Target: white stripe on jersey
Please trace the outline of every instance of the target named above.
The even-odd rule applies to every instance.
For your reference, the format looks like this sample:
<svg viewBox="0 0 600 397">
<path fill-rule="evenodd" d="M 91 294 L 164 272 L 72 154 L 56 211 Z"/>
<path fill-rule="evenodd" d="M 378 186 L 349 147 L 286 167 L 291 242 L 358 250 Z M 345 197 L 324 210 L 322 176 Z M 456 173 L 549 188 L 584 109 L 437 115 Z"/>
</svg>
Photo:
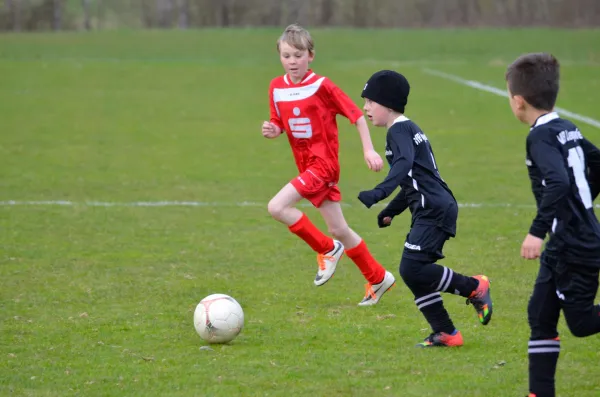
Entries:
<svg viewBox="0 0 600 397">
<path fill-rule="evenodd" d="M 304 83 L 310 79 L 314 76 L 315 76 L 315 73 L 313 72 L 302 81 L 301 84 Z"/>
<path fill-rule="evenodd" d="M 310 97 L 315 94 L 320 87 L 325 78 L 326 77 L 322 77 L 315 82 L 305 86 L 285 88 L 273 88 L 273 98 L 275 105 L 279 102 L 288 102 L 302 100 Z"/>
</svg>

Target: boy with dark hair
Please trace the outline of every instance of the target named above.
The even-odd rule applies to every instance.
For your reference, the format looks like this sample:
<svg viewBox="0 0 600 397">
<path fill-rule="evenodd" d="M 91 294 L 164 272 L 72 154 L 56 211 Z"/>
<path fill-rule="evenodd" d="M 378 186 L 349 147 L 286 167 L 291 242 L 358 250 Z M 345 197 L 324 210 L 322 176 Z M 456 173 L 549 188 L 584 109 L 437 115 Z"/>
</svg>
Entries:
<svg viewBox="0 0 600 397">
<path fill-rule="evenodd" d="M 571 333 L 580 338 L 600 332 L 600 306 L 592 304 L 597 291 L 600 265 L 600 225 L 594 213 L 592 202 L 600 190 L 600 151 L 586 139 L 572 122 L 561 118 L 553 111 L 559 89 L 559 63 L 554 56 L 544 53 L 534 53 L 521 56 L 508 67 L 506 77 L 510 106 L 515 117 L 520 121 L 531 126 L 526 142 L 526 162 L 537 206 L 537 214 L 522 245 L 521 256 L 526 259 L 540 259 L 540 269 L 528 307 L 528 317 L 531 333 L 528 345 L 530 397 L 555 397 L 555 374 L 560 348 L 557 326 L 561 308 Z M 548 233 L 549 239 L 543 252 L 541 248 Z"/>
<path fill-rule="evenodd" d="M 463 345 L 462 335 L 454 326 L 444 306 L 440 292 L 450 292 L 467 298 L 467 302 L 473 304 L 483 325 L 488 324 L 493 313 L 488 278 L 482 275 L 473 277 L 464 276 L 447 267 L 436 264 L 437 260 L 444 258 L 442 251 L 445 241 L 455 236 L 458 207 L 452 192 L 440 176 L 429 140 L 418 126 L 404 115 L 410 88 L 409 84 L 405 77 L 394 71 L 384 70 L 376 73 L 369 79 L 362 92 L 365 103 L 364 110 L 374 126 L 388 128 L 387 136 L 386 157 L 391 168 L 385 180 L 372 190 L 360 192 L 358 199 L 368 208 L 391 195 L 398 186 L 402 188 L 398 194 L 378 216 L 379 227 L 387 227 L 395 216 L 408 207 L 412 214 L 412 226 L 406 240 L 400 266 L 400 275 L 415 297 L 415 303 L 432 328 L 433 333 L 417 346 L 421 347 L 442 346 L 446 347 Z"/>
</svg>

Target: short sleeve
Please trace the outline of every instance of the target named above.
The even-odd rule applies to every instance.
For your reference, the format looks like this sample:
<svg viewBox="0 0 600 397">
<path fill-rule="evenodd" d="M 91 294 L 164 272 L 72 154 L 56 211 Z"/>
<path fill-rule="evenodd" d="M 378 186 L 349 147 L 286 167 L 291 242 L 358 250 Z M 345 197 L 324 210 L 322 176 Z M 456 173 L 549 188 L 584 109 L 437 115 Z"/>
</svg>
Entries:
<svg viewBox="0 0 600 397">
<path fill-rule="evenodd" d="M 349 119 L 349 121 L 353 124 L 363 116 L 361 109 L 354 103 L 350 97 L 332 82 L 326 78 L 325 82 L 325 86 L 330 99 L 331 110 L 336 114 L 340 114 Z"/>
</svg>

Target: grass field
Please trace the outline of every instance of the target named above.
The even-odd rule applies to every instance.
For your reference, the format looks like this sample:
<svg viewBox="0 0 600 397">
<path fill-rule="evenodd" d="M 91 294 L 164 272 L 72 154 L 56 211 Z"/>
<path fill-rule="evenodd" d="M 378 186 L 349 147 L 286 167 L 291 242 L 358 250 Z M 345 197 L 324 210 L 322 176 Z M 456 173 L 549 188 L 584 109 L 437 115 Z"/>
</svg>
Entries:
<svg viewBox="0 0 600 397">
<path fill-rule="evenodd" d="M 519 249 L 535 210 L 524 163 L 524 145 L 527 128 L 513 118 L 506 99 L 424 73 L 425 67 L 502 88 L 506 64 L 525 51 L 552 51 L 563 62 L 560 107 L 600 120 L 600 30 L 353 31 L 349 30 L 314 30 L 317 49 L 314 71 L 328 76 L 361 104 L 360 92 L 369 75 L 380 68 L 393 68 L 405 74 L 413 86 L 406 114 L 421 126 L 432 143 L 441 172 L 461 204 L 481 204 L 460 208 L 458 236 L 447 244 L 444 264 L 466 274 L 486 273 L 491 279 L 496 314 L 488 327 L 479 326 L 474 311 L 456 296 L 446 295 L 445 304 L 465 339 L 465 346 L 455 350 L 419 350 L 413 346 L 430 332 L 402 281 L 375 308 L 357 308 L 364 291 L 362 275 L 346 257 L 333 280 L 320 289 L 312 285 L 316 263 L 310 249 L 267 215 L 266 202 L 296 173 L 286 139 L 264 140 L 259 127 L 268 114 L 268 81 L 282 72 L 274 46 L 279 30 L 210 30 L 8 35 L 0 36 L 0 339 L 0 396 L 348 396 L 523 397 L 527 391 L 527 302 L 539 265 L 519 259 Z M 384 175 L 371 173 L 363 162 L 359 137 L 343 118 L 340 122 L 342 178 L 346 220 L 365 238 L 376 258 L 396 274 L 410 215 L 402 214 L 389 229 L 376 228 L 377 207 L 367 211 L 355 197 L 360 190 L 374 186 Z M 594 397 L 600 395 L 598 336 L 576 340 L 561 321 L 562 349 L 558 377 L 558 396 Z M 247 326 L 234 342 L 206 351 L 192 324 L 193 309 L 202 297 L 215 292 L 233 295 L 244 307 Z M 195 201 L 203 206 L 134 206 L 130 202 Z M 8 201 L 70 201 L 72 205 L 9 205 Z M 583 134 L 600 145 L 600 130 L 578 122 Z M 378 150 L 382 153 L 386 131 L 371 129 Z M 324 225 L 314 208 L 303 207 L 319 227 Z"/>
</svg>

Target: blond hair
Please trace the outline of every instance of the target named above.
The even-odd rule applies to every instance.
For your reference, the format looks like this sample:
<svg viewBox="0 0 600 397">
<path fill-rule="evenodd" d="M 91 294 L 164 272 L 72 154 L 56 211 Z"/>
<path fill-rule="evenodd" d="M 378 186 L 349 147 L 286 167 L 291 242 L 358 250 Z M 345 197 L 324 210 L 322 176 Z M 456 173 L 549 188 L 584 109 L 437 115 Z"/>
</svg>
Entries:
<svg viewBox="0 0 600 397">
<path fill-rule="evenodd" d="M 307 50 L 310 54 L 314 54 L 314 43 L 312 38 L 309 32 L 298 24 L 290 24 L 284 31 L 277 41 L 277 47 L 278 53 L 280 50 L 280 44 L 284 42 L 300 50 Z"/>
</svg>

